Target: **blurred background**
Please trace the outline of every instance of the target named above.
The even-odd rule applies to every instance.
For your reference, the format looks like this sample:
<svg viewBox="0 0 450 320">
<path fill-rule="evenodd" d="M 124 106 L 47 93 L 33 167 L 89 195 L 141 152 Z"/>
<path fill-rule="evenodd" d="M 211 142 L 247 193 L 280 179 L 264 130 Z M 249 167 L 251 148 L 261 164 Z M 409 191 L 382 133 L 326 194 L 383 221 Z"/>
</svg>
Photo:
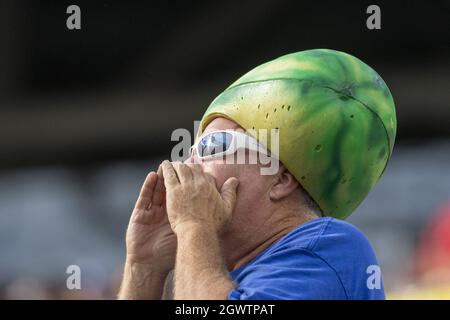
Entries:
<svg viewBox="0 0 450 320">
<path fill-rule="evenodd" d="M 397 105 L 398 135 L 391 162 L 380 181 L 362 204 L 349 219 L 367 235 L 375 248 L 383 271 L 386 290 L 391 298 L 450 297 L 450 50 L 450 1 L 417 2 L 405 1 L 267 1 L 173 1 L 152 3 L 148 1 L 42 1 L 0 0 L 0 299 L 28 299 L 115 298 L 121 275 L 125 253 L 124 236 L 130 213 L 145 175 L 167 157 L 175 143 L 170 135 L 177 127 L 194 131 L 194 120 L 199 120 L 212 99 L 238 77 L 257 65 L 287 53 L 314 48 L 331 48 L 355 55 L 376 69 L 390 87 Z M 71 264 L 80 265 L 82 290 L 68 290 L 66 268 Z M 71 3 L 81 7 L 81 30 L 68 30 L 66 9 Z M 381 30 L 368 30 L 366 9 L 372 3 L 381 7 Z"/>
</svg>

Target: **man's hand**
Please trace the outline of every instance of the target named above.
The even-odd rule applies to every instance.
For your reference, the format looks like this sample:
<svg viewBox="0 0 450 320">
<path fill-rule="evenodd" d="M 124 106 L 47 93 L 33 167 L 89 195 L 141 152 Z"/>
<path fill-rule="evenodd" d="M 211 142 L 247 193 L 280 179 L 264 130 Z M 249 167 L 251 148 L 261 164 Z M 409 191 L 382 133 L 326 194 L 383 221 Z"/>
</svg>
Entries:
<svg viewBox="0 0 450 320">
<path fill-rule="evenodd" d="M 172 163 L 165 161 L 161 164 L 167 193 L 166 197 L 168 217 L 172 228 L 177 235 L 178 247 L 176 258 L 174 298 L 179 299 L 226 299 L 230 291 L 234 288 L 234 284 L 229 277 L 221 251 L 219 239 L 219 234 L 231 219 L 236 200 L 236 191 L 239 181 L 235 178 L 229 178 L 218 191 L 213 177 L 203 172 L 199 165 L 193 164 Z"/>
<path fill-rule="evenodd" d="M 164 181 L 167 192 L 167 208 L 168 216 L 172 229 L 176 233 L 180 226 L 200 225 L 204 228 L 207 228 L 216 233 L 220 233 L 230 220 L 235 205 L 236 197 L 236 191 L 239 181 L 235 178 L 229 178 L 223 185 L 219 193 L 216 187 L 215 179 L 210 175 L 203 172 L 201 166 L 197 164 L 184 164 L 180 162 L 171 163 L 168 161 L 164 161 L 161 166 L 163 171 Z"/>
<path fill-rule="evenodd" d="M 127 250 L 124 276 L 119 296 L 119 298 L 126 299 L 134 298 L 143 299 L 160 299 L 162 294 L 162 290 L 166 277 L 170 270 L 174 268 L 177 243 L 175 234 L 172 231 L 167 217 L 165 201 L 165 189 L 161 169 L 158 173 L 150 172 L 146 178 L 131 216 L 126 235 L 126 246 Z"/>
<path fill-rule="evenodd" d="M 165 200 L 165 188 L 161 170 L 157 173 L 153 172 L 149 173 L 144 183 L 134 209 L 132 213 L 126 235 L 127 257 L 128 262 L 144 264 L 152 264 L 162 273 L 167 273 L 174 267 L 176 248 L 176 236 L 172 231 L 167 216 Z"/>
</svg>

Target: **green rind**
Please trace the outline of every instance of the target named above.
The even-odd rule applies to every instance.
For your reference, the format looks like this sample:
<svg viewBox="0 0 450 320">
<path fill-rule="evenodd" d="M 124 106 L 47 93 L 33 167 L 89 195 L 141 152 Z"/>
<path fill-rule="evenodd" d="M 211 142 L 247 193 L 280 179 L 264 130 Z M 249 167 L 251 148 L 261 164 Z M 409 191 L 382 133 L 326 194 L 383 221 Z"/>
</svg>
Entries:
<svg viewBox="0 0 450 320">
<path fill-rule="evenodd" d="M 322 49 L 305 51 L 284 56 L 255 68 L 230 86 L 211 103 L 201 122 L 199 132 L 201 133 L 209 122 L 217 116 L 222 116 L 232 119 L 246 129 L 279 129 L 280 139 L 279 159 L 294 175 L 311 196 L 328 215 L 343 219 L 349 215 L 361 202 L 379 179 L 390 157 L 395 140 L 396 128 L 395 109 L 392 97 L 387 87 L 375 71 L 356 58 L 344 53 L 331 50 Z"/>
</svg>

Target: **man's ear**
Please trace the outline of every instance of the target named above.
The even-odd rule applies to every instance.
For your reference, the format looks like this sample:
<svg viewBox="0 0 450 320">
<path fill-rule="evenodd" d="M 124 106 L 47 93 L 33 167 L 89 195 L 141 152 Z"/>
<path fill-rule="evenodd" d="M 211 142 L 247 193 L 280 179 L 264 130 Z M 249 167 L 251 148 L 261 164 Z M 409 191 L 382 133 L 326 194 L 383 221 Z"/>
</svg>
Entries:
<svg viewBox="0 0 450 320">
<path fill-rule="evenodd" d="M 270 199 L 274 201 L 280 200 L 288 196 L 296 190 L 299 186 L 299 184 L 295 177 L 282 165 L 280 165 L 278 173 L 273 177 L 273 184 L 269 193 Z"/>
</svg>

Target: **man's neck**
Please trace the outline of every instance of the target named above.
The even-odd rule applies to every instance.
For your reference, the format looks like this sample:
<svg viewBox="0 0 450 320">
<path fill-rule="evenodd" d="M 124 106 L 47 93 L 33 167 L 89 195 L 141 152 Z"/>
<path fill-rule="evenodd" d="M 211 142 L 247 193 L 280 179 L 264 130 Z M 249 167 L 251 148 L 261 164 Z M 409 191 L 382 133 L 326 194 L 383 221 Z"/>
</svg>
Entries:
<svg viewBox="0 0 450 320">
<path fill-rule="evenodd" d="M 300 225 L 318 217 L 316 215 L 304 214 L 299 215 L 298 212 L 294 214 L 285 216 L 285 218 L 274 221 L 270 221 L 264 225 L 263 230 L 260 231 L 260 234 L 255 237 L 254 245 L 246 248 L 244 253 L 240 252 L 239 254 L 235 251 L 236 256 L 232 257 L 229 257 L 227 265 L 228 265 L 228 270 L 232 271 L 246 264 L 258 256 L 262 252 Z M 272 217 L 277 217 L 275 213 Z"/>
</svg>

